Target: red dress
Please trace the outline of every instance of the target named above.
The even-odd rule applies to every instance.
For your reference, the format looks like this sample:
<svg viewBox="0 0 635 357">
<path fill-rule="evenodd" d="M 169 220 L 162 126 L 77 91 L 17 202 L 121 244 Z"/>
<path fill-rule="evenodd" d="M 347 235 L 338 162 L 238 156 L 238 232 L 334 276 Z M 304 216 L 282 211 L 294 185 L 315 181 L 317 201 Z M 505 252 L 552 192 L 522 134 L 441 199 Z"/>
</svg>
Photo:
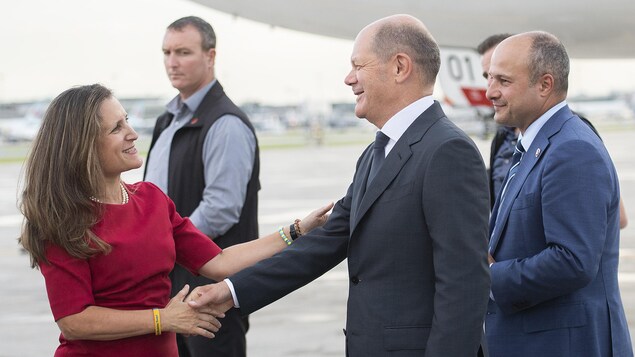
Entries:
<svg viewBox="0 0 635 357">
<path fill-rule="evenodd" d="M 73 258 L 58 246 L 50 245 L 45 253 L 50 264 L 42 263 L 39 268 L 44 276 L 51 309 L 55 320 L 80 312 L 89 306 L 97 306 L 123 310 L 133 310 L 148 309 L 148 319 L 152 319 L 151 308 L 164 308 L 169 301 L 171 285 L 168 275 L 176 261 L 194 274 L 207 262 L 222 251 L 216 244 L 193 226 L 189 219 L 181 217 L 176 211 L 173 202 L 159 189 L 151 183 L 143 182 L 127 186 L 130 193 L 128 203 L 123 205 L 104 204 L 104 218 L 93 227 L 93 232 L 113 248 L 107 256 L 102 254 L 86 259 Z M 150 334 L 110 341 L 77 340 L 68 342 L 60 333 L 60 344 L 54 356 L 178 356 L 175 333 L 165 332 L 159 336 Z"/>
</svg>

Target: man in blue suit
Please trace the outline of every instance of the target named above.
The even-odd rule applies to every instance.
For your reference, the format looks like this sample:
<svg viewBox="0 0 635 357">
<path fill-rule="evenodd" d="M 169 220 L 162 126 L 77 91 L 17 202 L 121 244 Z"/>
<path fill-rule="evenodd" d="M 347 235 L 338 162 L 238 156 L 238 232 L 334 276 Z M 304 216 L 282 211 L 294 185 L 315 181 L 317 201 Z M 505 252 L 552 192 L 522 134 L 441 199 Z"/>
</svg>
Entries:
<svg viewBox="0 0 635 357">
<path fill-rule="evenodd" d="M 607 151 L 598 136 L 569 109 L 566 102 L 569 67 L 569 60 L 564 46 L 553 35 L 542 32 L 529 32 L 510 37 L 499 44 L 493 54 L 489 70 L 487 95 L 494 105 L 496 123 L 519 128 L 521 133 L 515 156 L 520 158 L 519 164 L 511 168 L 490 218 L 490 268 L 492 283 L 485 328 L 491 357 L 528 356 L 579 357 L 634 356 L 620 295 L 617 276 L 619 245 L 619 187 L 615 169 Z"/>
<path fill-rule="evenodd" d="M 355 115 L 369 121 L 379 129 L 375 143 L 370 145 L 359 158 L 353 180 L 346 194 L 335 206 L 327 224 L 303 237 L 279 254 L 212 287 L 199 288 L 193 295 L 202 294 L 198 303 L 232 301 L 231 284 L 236 305 L 242 313 L 250 313 L 308 283 L 346 259 L 350 277 L 346 327 L 346 350 L 349 357 L 474 357 L 478 355 L 483 337 L 483 322 L 489 293 L 489 278 L 487 262 L 487 240 L 489 205 L 486 171 L 480 153 L 470 138 L 450 121 L 432 95 L 440 64 L 439 48 L 427 29 L 419 20 L 407 15 L 396 15 L 375 21 L 360 32 L 355 42 L 351 59 L 351 70 L 344 80 L 356 97 Z"/>
</svg>

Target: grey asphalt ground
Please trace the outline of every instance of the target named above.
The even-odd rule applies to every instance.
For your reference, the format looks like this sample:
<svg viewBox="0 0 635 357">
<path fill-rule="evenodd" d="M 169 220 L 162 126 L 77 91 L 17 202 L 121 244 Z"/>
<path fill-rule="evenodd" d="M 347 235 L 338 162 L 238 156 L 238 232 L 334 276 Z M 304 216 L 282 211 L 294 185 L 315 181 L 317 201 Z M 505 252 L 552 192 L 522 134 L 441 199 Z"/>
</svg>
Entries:
<svg viewBox="0 0 635 357">
<path fill-rule="evenodd" d="M 0 357 L 29 357 L 52 356 L 57 345 L 58 330 L 50 312 L 42 277 L 39 271 L 30 269 L 28 257 L 20 252 L 16 242 L 21 220 L 16 204 L 18 181 L 22 163 L 0 163 Z M 247 335 L 249 357 L 301 357 L 344 356 L 344 339 L 342 330 L 344 326 L 347 294 L 347 273 L 345 264 L 341 264 L 307 286 L 253 314 L 251 318 L 251 328 Z M 260 213 L 261 233 L 272 232 L 278 225 L 290 223 L 296 217 L 302 217 L 313 209 L 330 201 L 335 201 L 343 196 L 352 177 L 355 163 L 366 144 L 319 146 L 311 145 L 290 149 L 271 149 L 261 151 L 261 174 Z M 623 198 L 632 223 L 622 233 L 620 273 L 619 277 L 622 295 L 632 335 L 635 327 L 635 123 L 623 123 L 618 127 L 597 125 L 619 171 Z M 475 139 L 486 160 L 489 152 L 489 140 Z M 142 170 L 125 173 L 125 179 L 130 182 L 141 180 Z M 0 144 L 0 155 L 12 149 L 8 146 Z M 369 131 L 367 143 L 373 140 L 373 133 Z"/>
</svg>

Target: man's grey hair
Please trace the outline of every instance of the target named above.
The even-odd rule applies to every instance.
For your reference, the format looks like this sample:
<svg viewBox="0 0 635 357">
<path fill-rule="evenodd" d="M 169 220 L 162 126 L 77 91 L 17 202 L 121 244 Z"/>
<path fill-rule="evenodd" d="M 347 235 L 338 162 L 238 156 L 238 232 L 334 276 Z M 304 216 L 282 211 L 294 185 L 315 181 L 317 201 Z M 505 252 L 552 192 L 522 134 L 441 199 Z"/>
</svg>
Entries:
<svg viewBox="0 0 635 357">
<path fill-rule="evenodd" d="M 439 71 L 440 65 L 440 51 L 438 45 L 432 36 L 428 32 L 413 24 L 400 24 L 388 22 L 379 26 L 375 34 L 373 42 L 373 50 L 380 60 L 386 61 L 396 54 L 401 52 L 406 54 L 411 57 L 423 76 L 427 84 L 433 84 Z"/>
<path fill-rule="evenodd" d="M 528 63 L 530 84 L 536 84 L 539 79 L 545 74 L 551 74 L 554 78 L 554 87 L 557 92 L 562 93 L 566 93 L 568 89 L 568 77 L 570 69 L 569 57 L 563 44 L 553 35 L 549 33 L 540 31 L 529 33 L 533 40 L 530 51 Z"/>
</svg>

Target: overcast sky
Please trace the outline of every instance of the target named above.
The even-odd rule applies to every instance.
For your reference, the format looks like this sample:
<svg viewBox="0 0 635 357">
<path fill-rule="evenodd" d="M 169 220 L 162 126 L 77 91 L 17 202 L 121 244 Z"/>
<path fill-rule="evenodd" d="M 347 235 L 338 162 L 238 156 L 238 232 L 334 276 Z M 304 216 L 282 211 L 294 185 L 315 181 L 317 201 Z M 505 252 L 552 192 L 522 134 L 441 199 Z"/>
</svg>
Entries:
<svg viewBox="0 0 635 357">
<path fill-rule="evenodd" d="M 162 62 L 161 44 L 166 25 L 181 16 L 196 15 L 208 20 L 216 30 L 218 39 L 216 74 L 230 96 L 237 102 L 256 101 L 273 104 L 305 102 L 354 101 L 350 89 L 342 83 L 348 69 L 352 41 L 334 39 L 277 28 L 224 14 L 186 0 L 0 0 L 0 102 L 51 98 L 71 86 L 99 82 L 113 89 L 118 97 L 141 96 L 155 96 L 170 98 L 176 93 L 166 78 Z M 635 60 L 573 60 L 570 94 L 604 95 L 614 90 L 635 90 Z"/>
</svg>

